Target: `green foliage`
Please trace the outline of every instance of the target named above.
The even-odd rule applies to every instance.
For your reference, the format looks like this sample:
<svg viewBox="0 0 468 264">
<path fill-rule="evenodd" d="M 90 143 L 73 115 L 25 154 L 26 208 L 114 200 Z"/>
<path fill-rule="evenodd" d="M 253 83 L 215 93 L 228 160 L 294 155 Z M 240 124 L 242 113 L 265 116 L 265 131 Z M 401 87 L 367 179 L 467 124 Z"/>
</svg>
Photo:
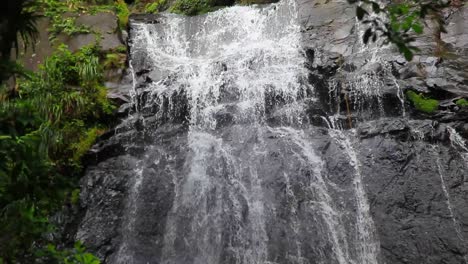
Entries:
<svg viewBox="0 0 468 264">
<path fill-rule="evenodd" d="M 157 0 L 153 2 L 146 5 L 145 8 L 145 12 L 148 13 L 152 13 L 154 14 L 159 13 L 166 4 L 167 1 L 165 0 Z"/>
<path fill-rule="evenodd" d="M 363 23 L 369 25 L 363 36 L 363 41 L 367 44 L 371 39 L 374 43 L 378 38 L 383 38 L 387 44 L 389 42 L 397 46 L 400 52 L 404 55 L 407 60 L 412 60 L 415 52 L 420 51 L 416 47 L 411 45 L 417 35 L 422 34 L 424 30 L 424 20 L 429 16 L 436 22 L 438 35 L 442 32 L 446 32 L 444 28 L 444 22 L 440 13 L 441 9 L 448 5 L 447 1 L 439 0 L 426 0 L 422 1 L 418 0 L 392 1 L 386 5 L 370 0 L 347 0 L 351 3 L 360 3 L 356 7 L 356 16 Z M 377 14 L 376 16 L 372 16 L 370 12 Z"/>
<path fill-rule="evenodd" d="M 52 40 L 56 38 L 59 34 L 63 33 L 69 36 L 75 35 L 78 34 L 83 34 L 92 33 L 91 29 L 87 26 L 83 25 L 77 25 L 76 22 L 76 18 L 72 17 L 64 18 L 60 15 L 59 15 L 52 17 L 52 25 L 50 29 L 49 28 L 50 39 Z"/>
<path fill-rule="evenodd" d="M 190 16 L 198 15 L 203 14 L 209 12 L 213 10 L 213 5 L 211 1 L 209 0 L 176 0 L 169 10 L 170 12 Z"/>
<path fill-rule="evenodd" d="M 458 106 L 463 107 L 468 107 L 468 100 L 464 98 L 457 100 L 456 103 Z"/>
<path fill-rule="evenodd" d="M 25 46 L 25 50 L 29 46 L 33 45 L 36 40 L 38 36 L 38 32 L 36 26 L 36 22 L 38 15 L 34 13 L 33 9 L 36 4 L 34 0 L 18 0 L 19 13 L 14 17 L 14 21 L 8 21 L 10 24 L 5 26 L 10 27 L 11 32 L 15 32 L 14 38 L 10 39 L 2 40 L 7 42 L 12 41 L 14 45 L 17 54 L 20 49 L 18 40 L 17 35 L 21 37 L 23 45 Z M 2 52 L 3 55 L 3 49 Z"/>
<path fill-rule="evenodd" d="M 119 53 L 126 54 L 127 52 L 127 47 L 125 45 L 121 45 L 117 47 L 117 49 L 116 47 L 114 51 L 117 53 Z"/>
<path fill-rule="evenodd" d="M 74 150 L 73 159 L 77 162 L 79 162 L 83 155 L 92 147 L 95 142 L 97 138 L 105 132 L 105 130 L 101 128 L 94 127 L 92 128 L 91 128 L 87 131 L 80 137 L 80 141 L 77 142 L 71 145 L 71 149 Z"/>
<path fill-rule="evenodd" d="M 8 263 L 19 261 L 21 257 L 33 251 L 33 243 L 45 232 L 50 231 L 52 227 L 48 224 L 47 217 L 51 211 L 56 209 L 61 196 L 58 186 L 63 187 L 63 183 L 57 176 L 43 148 L 40 130 L 34 130 L 30 126 L 35 120 L 27 115 L 17 113 L 13 116 L 18 117 L 19 121 L 12 129 L 11 136 L 3 133 L 0 136 L 0 154 L 3 158 L 0 161 L 0 242 L 0 257 Z M 17 135 L 21 130 L 32 131 L 22 135 Z M 25 107 L 19 103 L 18 108 Z"/>
<path fill-rule="evenodd" d="M 107 119 L 115 108 L 107 99 L 105 89 L 102 85 L 102 71 L 99 48 L 95 46 L 85 47 L 75 53 L 71 53 L 66 46 L 61 45 L 53 55 L 46 60 L 37 73 L 24 75 L 27 77 L 18 80 L 18 95 L 2 95 L 0 103 L 0 156 L 5 157 L 0 160 L 0 257 L 6 262 L 32 263 L 34 254 L 40 244 L 46 243 L 44 234 L 51 231 L 52 227 L 47 220 L 52 213 L 60 209 L 65 201 L 77 201 L 76 186 L 81 170 L 80 159 L 105 130 Z M 59 263 L 96 263 L 91 256 L 75 248 L 76 254 Z"/>
<path fill-rule="evenodd" d="M 70 201 L 72 205 L 77 205 L 79 203 L 80 189 L 74 189 L 71 193 L 70 197 Z"/>
<path fill-rule="evenodd" d="M 129 18 L 130 12 L 127 5 L 124 0 L 116 0 L 115 3 L 116 13 L 118 17 L 119 23 L 119 25 L 121 29 L 125 29 L 127 27 Z"/>
<path fill-rule="evenodd" d="M 0 16 L 0 84 L 9 78 L 14 74 L 18 73 L 18 68 L 16 63 L 10 61 L 11 52 L 14 47 L 17 56 L 21 50 L 23 45 L 25 49 L 33 45 L 38 36 L 38 32 L 36 28 L 36 21 L 38 17 L 34 11 L 35 1 L 33 0 L 17 0 L 15 1 L 9 1 L 2 7 L 8 12 L 2 12 L 2 16 Z M 22 41 L 22 45 L 20 45 L 20 38 Z"/>
<path fill-rule="evenodd" d="M 438 109 L 439 103 L 437 100 L 428 98 L 421 94 L 417 94 L 416 92 L 410 90 L 406 92 L 407 97 L 412 103 L 417 110 L 427 113 L 432 113 L 436 111 Z"/>
<path fill-rule="evenodd" d="M 108 53 L 107 55 L 106 53 L 105 59 L 103 65 L 105 69 L 121 69 L 125 68 L 126 56 L 126 54 L 118 53 Z"/>
<path fill-rule="evenodd" d="M 54 0 L 38 0 L 39 4 L 37 8 L 37 12 L 42 12 L 45 16 L 49 18 L 51 23 L 51 27 L 49 29 L 50 39 L 53 40 L 60 34 L 63 33 L 69 36 L 80 34 L 93 33 L 89 27 L 82 25 L 78 25 L 76 22 L 76 14 L 84 10 L 83 1 L 79 0 L 68 0 L 64 1 Z"/>
<path fill-rule="evenodd" d="M 76 242 L 72 250 L 59 250 L 53 245 L 49 244 L 46 249 L 41 251 L 38 256 L 45 258 L 49 258 L 51 262 L 63 264 L 100 264 L 100 260 L 92 254 L 87 253 L 85 248 L 80 242 Z"/>
<path fill-rule="evenodd" d="M 106 5 L 93 5 L 88 7 L 87 9 L 87 13 L 94 15 L 98 13 L 107 12 L 113 12 L 114 10 L 114 6 L 109 4 L 104 4 Z"/>
<path fill-rule="evenodd" d="M 36 263 L 40 258 L 40 263 L 76 263 L 97 264 L 100 260 L 85 251 L 81 244 L 77 244 L 73 250 L 57 250 L 52 246 L 48 247 L 46 255 L 38 255 L 44 245 L 50 242 L 48 234 L 55 229 L 49 222 L 48 218 L 68 202 L 75 204 L 79 201 L 79 191 L 76 187 L 81 171 L 81 158 L 105 129 L 108 117 L 112 114 L 114 107 L 107 99 L 107 93 L 102 84 L 102 69 L 99 47 L 95 46 L 86 47 L 75 53 L 71 53 L 66 46 L 59 46 L 54 54 L 45 61 L 38 72 L 34 73 L 27 72 L 22 66 L 9 60 L 10 51 L 14 47 L 19 51 L 18 36 L 23 38 L 23 43 L 27 45 L 33 43 L 37 33 L 34 14 L 40 13 L 51 19 L 51 38 L 62 32 L 66 34 L 89 33 L 90 29 L 75 25 L 75 17 L 86 9 L 89 1 L 75 0 L 19 0 L 14 2 L 15 12 L 5 19 L 0 17 L 0 24 L 5 25 L 0 30 L 2 35 L 0 65 L 0 234 L 0 263 Z M 12 90 L 3 83 L 13 75 L 17 77 L 16 85 Z"/>
</svg>

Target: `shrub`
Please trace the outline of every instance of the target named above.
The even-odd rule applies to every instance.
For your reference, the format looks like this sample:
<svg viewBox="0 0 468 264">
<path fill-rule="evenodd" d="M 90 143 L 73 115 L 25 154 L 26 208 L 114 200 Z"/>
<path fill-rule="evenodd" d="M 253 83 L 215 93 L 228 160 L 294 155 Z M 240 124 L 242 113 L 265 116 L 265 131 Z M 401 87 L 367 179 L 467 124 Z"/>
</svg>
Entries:
<svg viewBox="0 0 468 264">
<path fill-rule="evenodd" d="M 50 242 L 45 235 L 53 229 L 47 220 L 49 216 L 61 208 L 65 201 L 76 200 L 76 194 L 71 190 L 76 189 L 78 179 L 81 174 L 81 158 L 105 129 L 107 119 L 113 111 L 114 107 L 107 99 L 106 89 L 102 85 L 102 71 L 99 49 L 95 46 L 85 47 L 73 54 L 62 44 L 53 55 L 46 59 L 38 72 L 31 74 L 26 78 L 18 79 L 19 96 L 12 97 L 2 96 L 0 107 L 0 156 L 5 158 L 0 158 L 0 262 L 13 263 L 34 263 L 34 253 L 44 245 Z M 59 263 L 98 263 L 92 256 L 75 248 L 75 254 L 67 255 L 67 261 Z"/>
<path fill-rule="evenodd" d="M 127 27 L 129 18 L 130 12 L 127 5 L 124 0 L 116 0 L 115 5 L 117 16 L 119 21 L 119 25 L 121 29 L 125 29 Z"/>
<path fill-rule="evenodd" d="M 105 55 L 105 59 L 103 63 L 104 69 L 121 69 L 125 68 L 126 56 L 126 54 L 118 53 L 109 53 Z"/>
</svg>

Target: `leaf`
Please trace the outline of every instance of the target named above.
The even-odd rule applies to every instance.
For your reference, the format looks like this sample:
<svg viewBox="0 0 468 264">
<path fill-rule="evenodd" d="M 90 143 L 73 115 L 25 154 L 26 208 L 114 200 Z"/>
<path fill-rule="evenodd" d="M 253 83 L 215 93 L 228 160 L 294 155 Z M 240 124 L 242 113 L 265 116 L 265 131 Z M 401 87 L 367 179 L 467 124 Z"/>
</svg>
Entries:
<svg viewBox="0 0 468 264">
<path fill-rule="evenodd" d="M 0 140 L 10 140 L 13 138 L 11 136 L 1 135 L 0 136 Z"/>
</svg>

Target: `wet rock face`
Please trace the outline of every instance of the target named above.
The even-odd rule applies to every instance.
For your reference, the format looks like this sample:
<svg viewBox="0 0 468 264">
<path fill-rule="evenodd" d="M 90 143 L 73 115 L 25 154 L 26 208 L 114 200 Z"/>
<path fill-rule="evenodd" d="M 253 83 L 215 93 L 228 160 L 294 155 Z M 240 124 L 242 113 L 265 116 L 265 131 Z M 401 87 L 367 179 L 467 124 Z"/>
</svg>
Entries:
<svg viewBox="0 0 468 264">
<path fill-rule="evenodd" d="M 300 17 L 304 31 L 304 46 L 309 48 L 307 54 L 313 54 L 313 60 L 309 60 L 310 78 L 323 105 L 318 112 L 323 111 L 346 114 L 345 96 L 349 95 L 351 114 L 358 133 L 355 146 L 358 152 L 372 216 L 379 237 L 382 263 L 466 263 L 467 235 L 467 197 L 466 180 L 467 162 L 466 157 L 459 153 L 450 141 L 446 125 L 434 121 L 449 123 L 463 133 L 468 116 L 463 109 L 440 107 L 439 113 L 429 116 L 413 110 L 408 103 L 400 103 L 397 89 L 411 89 L 431 94 L 435 98 L 452 102 L 468 92 L 466 69 L 468 60 L 468 47 L 464 41 L 466 33 L 457 21 L 466 15 L 467 7 L 451 14 L 448 19 L 449 34 L 443 36 L 449 53 L 456 53 L 456 56 L 440 59 L 433 56 L 433 46 L 424 46 L 432 41 L 419 43 L 424 55 L 418 56 L 411 62 L 407 62 L 392 49 L 363 51 L 376 53 L 379 59 L 374 61 L 359 51 L 362 47 L 355 33 L 359 29 L 353 17 L 354 9 L 345 3 L 322 1 L 305 1 L 300 3 Z M 373 86 L 379 90 L 384 109 L 380 114 L 372 103 L 376 95 L 352 93 L 353 87 L 349 83 L 355 75 L 376 76 L 383 81 Z M 345 181 L 349 177 L 336 158 L 340 150 L 332 150 L 332 144 L 325 155 L 332 172 L 338 182 Z M 359 105 L 353 105 L 353 95 L 360 97 L 355 102 L 368 104 L 359 115 Z M 426 120 L 408 122 L 400 117 L 404 112 L 412 117 Z M 379 116 L 396 116 L 378 121 L 362 122 Z M 338 80 L 338 92 L 330 93 L 337 88 L 330 85 L 330 81 Z M 362 120 L 357 126 L 353 119 Z"/>
<path fill-rule="evenodd" d="M 180 76 L 163 67 L 154 64 L 144 50 L 134 50 L 132 59 L 136 82 L 136 92 L 129 107 L 129 117 L 97 144 L 87 156 L 89 167 L 82 181 L 81 214 L 76 237 L 106 263 L 166 263 L 189 264 L 244 263 L 411 264 L 467 263 L 468 245 L 468 168 L 466 112 L 450 106 L 452 101 L 467 93 L 465 70 L 467 48 L 451 38 L 463 40 L 463 30 L 448 38 L 460 56 L 453 60 L 424 55 L 409 63 L 391 49 L 366 49 L 360 43 L 354 18 L 355 10 L 346 3 L 337 1 L 299 1 L 298 8 L 306 73 L 300 80 L 304 86 L 294 108 L 283 93 L 271 87 L 264 90 L 264 121 L 256 123 L 242 115 L 244 110 L 237 104 L 243 92 L 230 83 L 223 83 L 218 96 L 219 106 L 213 116 L 216 126 L 208 131 L 194 128 L 193 103 L 190 92 L 183 88 L 163 95 L 153 90 L 156 83 L 170 87 Z M 429 92 L 449 105 L 432 116 L 418 113 L 403 99 L 406 88 Z M 152 24 L 161 31 L 168 18 L 155 16 L 137 16 L 132 22 Z M 233 64 L 217 60 L 212 67 L 214 76 L 230 74 Z M 193 31 L 205 18 L 192 18 L 184 23 Z M 285 119 L 293 109 L 301 123 Z M 130 40 L 135 42 L 135 28 L 130 33 Z M 460 19 L 451 15 L 450 21 Z"/>
<path fill-rule="evenodd" d="M 403 107 L 393 108 L 404 95 L 404 91 L 409 89 L 424 93 L 438 100 L 452 102 L 468 95 L 467 73 L 468 67 L 468 47 L 466 43 L 466 30 L 462 28 L 460 22 L 466 16 L 468 8 L 464 7 L 457 9 L 446 10 L 448 33 L 442 35 L 445 56 L 437 57 L 436 45 L 430 32 L 422 36 L 413 44 L 422 50 L 411 62 L 407 62 L 396 50 L 394 46 L 382 47 L 376 45 L 364 46 L 360 38 L 365 27 L 356 22 L 354 7 L 346 3 L 337 1 L 317 1 L 299 1 L 299 18 L 303 31 L 303 44 L 306 50 L 306 54 L 310 61 L 308 67 L 311 71 L 310 79 L 314 84 L 317 92 L 324 105 L 324 109 L 330 112 L 335 112 L 336 105 L 342 105 L 341 110 L 345 110 L 344 99 L 344 94 L 349 94 L 350 98 L 351 110 L 358 110 L 361 106 L 353 104 L 353 98 L 360 103 L 375 100 L 375 95 L 384 96 L 384 112 L 382 116 L 394 115 L 401 116 Z M 458 113 L 461 109 L 454 107 L 449 107 L 442 101 L 436 118 L 444 122 L 466 119 L 466 113 Z M 360 94 L 353 93 L 359 85 L 368 86 L 370 90 Z M 329 79 L 334 79 L 335 87 L 330 87 Z M 373 105 L 365 108 L 377 108 Z M 360 117 L 366 114 L 361 112 Z"/>
<path fill-rule="evenodd" d="M 411 128 L 421 126 L 433 131 L 429 122 L 423 123 L 411 122 L 404 127 L 386 132 L 367 138 L 363 138 L 359 147 L 368 196 L 374 221 L 380 240 L 382 256 L 386 263 L 465 263 L 467 254 L 466 239 L 467 235 L 466 222 L 467 199 L 466 182 L 467 161 L 443 138 L 443 134 L 432 136 L 429 132 L 423 141 L 417 140 L 411 132 Z M 434 130 L 446 130 L 443 126 Z M 378 125 L 388 125 L 387 121 Z"/>
</svg>

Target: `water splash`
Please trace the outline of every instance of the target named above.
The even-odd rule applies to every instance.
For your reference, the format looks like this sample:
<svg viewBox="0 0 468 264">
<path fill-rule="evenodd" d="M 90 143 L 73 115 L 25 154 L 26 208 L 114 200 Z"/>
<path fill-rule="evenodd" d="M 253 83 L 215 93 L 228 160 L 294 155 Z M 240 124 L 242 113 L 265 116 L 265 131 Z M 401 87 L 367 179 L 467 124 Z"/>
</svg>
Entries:
<svg viewBox="0 0 468 264">
<path fill-rule="evenodd" d="M 358 259 L 357 263 L 370 264 L 378 263 L 378 258 L 380 250 L 380 245 L 376 236 L 375 231 L 374 223 L 370 214 L 370 210 L 366 194 L 362 180 L 361 166 L 356 152 L 353 147 L 350 139 L 342 130 L 330 129 L 329 132 L 331 136 L 344 150 L 344 151 L 349 158 L 351 164 L 355 171 L 354 175 L 353 184 L 356 201 L 357 210 L 356 221 L 358 241 Z"/>
<path fill-rule="evenodd" d="M 305 73 L 304 64 L 305 60 L 300 51 L 300 36 L 299 27 L 296 21 L 295 2 L 285 1 L 263 8 L 255 8 L 243 6 L 236 6 L 211 13 L 203 18 L 183 18 L 176 15 L 168 15 L 162 25 L 135 24 L 134 57 L 143 52 L 160 74 L 160 80 L 150 85 L 151 95 L 143 104 L 152 105 L 159 99 L 181 89 L 186 90 L 190 103 L 191 128 L 214 130 L 217 125 L 216 114 L 229 106 L 237 111 L 236 122 L 263 122 L 265 117 L 265 91 L 269 90 L 281 96 L 285 104 L 297 105 L 297 98 L 304 90 L 299 80 Z M 294 110 L 286 116 L 294 117 Z"/>
<path fill-rule="evenodd" d="M 463 246 L 467 248 L 468 244 L 466 242 L 464 238 L 463 233 L 460 222 L 457 219 L 454 213 L 452 204 L 450 194 L 448 190 L 446 182 L 444 178 L 444 171 L 441 162 L 440 158 L 438 157 L 438 153 L 434 153 L 434 156 L 437 156 L 436 160 L 438 176 L 439 176 L 443 193 L 446 200 L 447 210 L 448 208 L 449 214 L 449 218 L 452 220 L 454 228 L 458 238 Z M 464 258 L 464 262 L 468 264 L 468 254 L 465 252 L 463 256 Z M 438 146 L 434 146 L 434 151 L 438 150 Z"/>
<path fill-rule="evenodd" d="M 133 23 L 131 57 L 140 58 L 139 64 L 151 69 L 143 85 L 136 90 L 137 110 L 142 112 L 164 102 L 171 108 L 173 94 L 186 94 L 189 112 L 188 149 L 185 162 L 179 176 L 171 172 L 175 198 L 166 220 L 159 263 L 170 264 L 190 263 L 201 264 L 228 263 L 278 263 L 271 247 L 272 239 L 271 221 L 287 221 L 290 226 L 286 227 L 289 244 L 285 246 L 285 259 L 294 264 L 308 263 L 311 259 L 309 251 L 316 250 L 319 263 L 334 264 L 371 264 L 362 252 L 360 259 L 353 259 L 351 251 L 369 252 L 368 248 L 360 249 L 348 242 L 347 225 L 342 219 L 343 212 L 338 210 L 331 193 L 323 162 L 314 151 L 314 145 L 308 141 L 303 130 L 293 128 L 306 123 L 304 99 L 310 88 L 306 81 L 305 58 L 301 49 L 301 36 L 295 0 L 286 0 L 269 6 L 257 7 L 235 6 L 197 17 L 188 18 L 164 13 L 159 24 Z M 294 206 L 304 202 L 297 199 L 298 192 L 307 196 L 306 206 L 300 211 L 294 207 L 288 208 L 287 216 L 280 217 L 272 200 L 281 198 L 272 198 L 268 186 L 272 180 L 260 164 L 269 159 L 272 145 L 264 142 L 269 136 L 278 137 L 277 143 L 286 145 L 294 156 L 282 158 L 298 163 L 306 175 L 298 175 L 309 181 L 298 191 L 297 184 L 291 178 L 297 168 L 282 168 L 280 183 L 285 185 L 284 198 Z M 313 234 L 312 229 L 319 234 L 317 249 L 311 249 L 305 234 Z M 272 128 L 267 125 L 271 118 L 278 119 L 283 127 Z M 220 115 L 231 119 L 227 136 Z M 370 239 L 363 232 L 372 226 L 366 225 L 359 232 L 363 234 L 363 240 Z M 144 117 L 153 118 L 150 112 L 144 112 Z M 317 226 L 303 226 L 314 221 Z M 306 214 L 314 219 L 303 219 Z M 357 193 L 358 201 L 364 199 Z M 364 220 L 358 224 L 367 224 Z"/>
<path fill-rule="evenodd" d="M 467 164 L 468 165 L 468 146 L 466 142 L 463 138 L 453 127 L 449 126 L 448 125 L 447 130 L 449 133 L 451 143 L 453 147 L 460 150 L 460 154 L 464 160 Z"/>
<path fill-rule="evenodd" d="M 311 182 L 310 187 L 317 196 L 317 200 L 315 206 L 317 206 L 321 212 L 328 229 L 329 237 L 332 244 L 335 257 L 338 263 L 341 264 L 354 263 L 350 257 L 346 234 L 339 212 L 333 206 L 334 202 L 329 193 L 328 187 L 323 175 L 324 162 L 320 158 L 315 152 L 310 142 L 305 139 L 304 132 L 284 127 L 279 129 L 280 133 L 286 133 L 291 139 L 301 150 L 301 155 L 305 160 L 305 166 L 311 166 L 314 173 L 314 180 Z"/>
<path fill-rule="evenodd" d="M 139 193 L 143 179 L 143 168 L 144 167 L 140 166 L 141 161 L 137 163 L 134 172 L 135 174 L 134 181 L 131 188 L 129 192 L 129 196 L 126 207 L 129 212 L 125 215 L 124 224 L 122 230 L 123 243 L 120 246 L 116 255 L 115 263 L 120 264 L 131 263 L 134 257 L 133 258 L 134 253 L 131 247 L 131 243 L 135 238 L 135 226 L 137 217 L 138 203 Z"/>
</svg>

